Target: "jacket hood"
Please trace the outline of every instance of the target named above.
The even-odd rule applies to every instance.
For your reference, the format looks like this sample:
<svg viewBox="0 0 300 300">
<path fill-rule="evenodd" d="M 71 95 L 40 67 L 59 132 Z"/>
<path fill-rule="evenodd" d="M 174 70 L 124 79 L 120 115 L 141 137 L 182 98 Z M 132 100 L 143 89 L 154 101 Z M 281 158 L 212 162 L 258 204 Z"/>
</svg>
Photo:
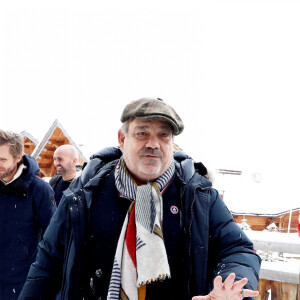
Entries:
<svg viewBox="0 0 300 300">
<path fill-rule="evenodd" d="M 106 170 L 111 168 L 115 163 L 123 154 L 121 149 L 117 147 L 111 147 L 103 149 L 91 156 L 89 162 L 84 169 L 81 176 L 81 180 L 84 187 L 94 187 L 98 185 L 100 179 L 106 174 Z M 191 157 L 182 151 L 175 151 L 174 154 L 174 158 L 176 171 L 179 177 L 184 184 L 188 183 L 194 174 L 196 171 L 202 176 L 207 176 L 207 170 L 202 163 L 195 163 Z M 101 168 L 105 165 L 105 168 Z"/>
<path fill-rule="evenodd" d="M 38 175 L 40 171 L 39 166 L 35 158 L 29 155 L 25 154 L 23 156 L 23 162 L 25 166 L 26 164 L 28 174 L 34 175 Z"/>
<path fill-rule="evenodd" d="M 23 163 L 26 167 L 26 169 L 24 169 L 22 175 L 16 181 L 17 186 L 23 188 L 28 188 L 34 177 L 34 176 L 38 175 L 40 170 L 37 161 L 32 156 L 25 154 L 23 156 Z M 14 183 L 13 181 L 12 185 Z"/>
<path fill-rule="evenodd" d="M 107 147 L 97 152 L 90 157 L 90 160 L 96 159 L 97 158 L 105 162 L 109 162 L 116 159 L 116 158 L 120 158 L 122 155 L 123 154 L 121 149 L 118 147 Z"/>
<path fill-rule="evenodd" d="M 83 186 L 88 187 L 88 186 L 92 187 L 97 185 L 103 173 L 102 167 L 107 164 L 110 166 L 112 162 L 119 159 L 122 155 L 122 152 L 120 148 L 116 147 L 110 147 L 102 149 L 95 154 L 90 157 L 90 161 L 88 163 L 84 168 L 82 172 L 81 179 Z"/>
</svg>

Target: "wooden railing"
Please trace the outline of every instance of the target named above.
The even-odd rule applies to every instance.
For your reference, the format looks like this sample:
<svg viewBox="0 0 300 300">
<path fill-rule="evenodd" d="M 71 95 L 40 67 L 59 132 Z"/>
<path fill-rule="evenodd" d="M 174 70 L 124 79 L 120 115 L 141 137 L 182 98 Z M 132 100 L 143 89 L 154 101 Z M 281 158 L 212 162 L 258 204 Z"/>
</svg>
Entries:
<svg viewBox="0 0 300 300">
<path fill-rule="evenodd" d="M 268 260 L 263 260 L 261 265 L 259 285 L 258 289 L 261 294 L 254 300 L 265 300 L 269 299 L 274 300 L 300 300 L 300 291 L 299 287 L 300 279 L 300 239 L 297 234 L 295 234 L 261 231 L 255 231 L 247 230 L 245 232 L 250 239 L 252 241 L 257 252 L 264 251 L 264 256 L 268 258 L 268 253 L 270 255 Z M 276 256 L 277 253 L 284 255 Z M 271 296 L 269 292 L 271 289 Z"/>
</svg>

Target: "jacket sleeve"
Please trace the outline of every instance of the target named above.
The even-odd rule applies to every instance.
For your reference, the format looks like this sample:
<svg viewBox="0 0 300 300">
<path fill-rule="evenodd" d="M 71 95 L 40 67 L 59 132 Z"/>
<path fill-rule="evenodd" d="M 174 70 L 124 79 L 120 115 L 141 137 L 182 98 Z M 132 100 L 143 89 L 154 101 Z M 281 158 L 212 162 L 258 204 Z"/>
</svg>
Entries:
<svg viewBox="0 0 300 300">
<path fill-rule="evenodd" d="M 18 300 L 49 299 L 54 299 L 61 286 L 62 279 L 63 261 L 65 250 L 65 242 L 67 234 L 67 198 L 63 196 L 59 207 L 54 214 L 41 242 L 39 243 L 36 261 L 32 264 L 28 274 L 27 279 Z"/>
<path fill-rule="evenodd" d="M 48 226 L 53 215 L 56 210 L 55 198 L 54 197 L 54 192 L 53 190 L 48 183 L 39 178 L 36 178 L 37 182 L 34 187 L 33 203 L 33 207 L 37 223 L 43 234 Z"/>
<path fill-rule="evenodd" d="M 223 280 L 232 272 L 236 274 L 236 280 L 239 280 L 245 277 L 248 278 L 248 282 L 245 287 L 256 291 L 258 284 L 261 259 L 260 258 L 253 249 L 253 245 L 242 229 L 235 223 L 231 214 L 223 201 L 215 189 L 211 189 L 210 194 L 212 200 L 211 204 L 209 220 L 210 234 L 210 238 L 209 257 L 210 263 L 214 268 L 213 278 L 218 275 L 222 276 Z"/>
</svg>

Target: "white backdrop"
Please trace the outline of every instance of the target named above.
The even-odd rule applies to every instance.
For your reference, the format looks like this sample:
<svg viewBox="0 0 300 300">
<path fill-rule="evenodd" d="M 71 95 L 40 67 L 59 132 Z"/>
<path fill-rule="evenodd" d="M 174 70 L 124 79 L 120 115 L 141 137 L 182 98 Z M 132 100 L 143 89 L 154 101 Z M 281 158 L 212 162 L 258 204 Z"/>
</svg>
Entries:
<svg viewBox="0 0 300 300">
<path fill-rule="evenodd" d="M 0 127 L 16 131 L 26 130 L 40 141 L 56 117 L 77 144 L 82 144 L 81 149 L 87 157 L 101 148 L 117 144 L 117 133 L 121 111 L 127 102 L 146 96 L 161 97 L 175 108 L 185 122 L 185 131 L 176 139 L 176 143 L 197 160 L 201 161 L 211 168 L 224 168 L 242 170 L 244 174 L 260 173 L 262 193 L 258 192 L 252 197 L 244 198 L 247 188 L 236 183 L 237 200 L 256 206 L 266 202 L 267 207 L 282 202 L 288 207 L 298 207 L 299 151 L 299 132 L 300 32 L 300 2 L 291 0 L 229 1 L 157 1 L 23 1 L 18 0 L 0 2 L 0 86 L 1 112 Z"/>
</svg>

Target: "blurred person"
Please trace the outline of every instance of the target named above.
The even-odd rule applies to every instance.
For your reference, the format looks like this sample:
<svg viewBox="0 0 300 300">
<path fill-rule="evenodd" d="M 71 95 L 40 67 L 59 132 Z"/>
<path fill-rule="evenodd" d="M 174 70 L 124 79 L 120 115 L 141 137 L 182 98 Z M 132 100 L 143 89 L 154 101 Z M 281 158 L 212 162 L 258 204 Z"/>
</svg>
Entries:
<svg viewBox="0 0 300 300">
<path fill-rule="evenodd" d="M 55 193 L 55 197 L 56 205 L 58 206 L 64 191 L 66 190 L 74 179 L 79 176 L 81 172 L 76 169 L 77 164 L 78 160 L 78 152 L 76 148 L 72 145 L 67 144 L 59 147 L 55 151 L 53 157 L 55 167 L 58 173 L 52 177 L 49 182 Z"/>
<path fill-rule="evenodd" d="M 195 163 L 188 155 L 181 151 L 173 151 L 174 136 L 180 134 L 184 128 L 182 120 L 170 105 L 160 99 L 152 98 L 143 98 L 126 105 L 121 116 L 122 125 L 118 133 L 119 148 L 106 148 L 93 155 L 81 175 L 64 194 L 59 207 L 40 244 L 36 261 L 32 265 L 25 285 L 19 299 L 53 299 L 61 285 L 61 293 L 58 299 L 86 300 L 103 299 L 158 300 L 166 299 L 179 300 L 230 300 L 248 299 L 258 295 L 257 290 L 261 258 L 253 251 L 253 245 L 242 230 L 238 227 L 217 191 L 211 187 L 211 183 L 201 173 L 206 173 L 205 167 Z"/>
<path fill-rule="evenodd" d="M 49 184 L 38 177 L 39 169 L 37 162 L 34 158 L 24 153 L 23 136 L 11 132 L 0 130 L 0 238 L 0 300 L 7 300 L 17 299 L 26 279 L 30 266 L 35 259 L 37 251 L 37 245 L 41 237 L 49 223 L 55 209 L 54 193 Z"/>
</svg>

